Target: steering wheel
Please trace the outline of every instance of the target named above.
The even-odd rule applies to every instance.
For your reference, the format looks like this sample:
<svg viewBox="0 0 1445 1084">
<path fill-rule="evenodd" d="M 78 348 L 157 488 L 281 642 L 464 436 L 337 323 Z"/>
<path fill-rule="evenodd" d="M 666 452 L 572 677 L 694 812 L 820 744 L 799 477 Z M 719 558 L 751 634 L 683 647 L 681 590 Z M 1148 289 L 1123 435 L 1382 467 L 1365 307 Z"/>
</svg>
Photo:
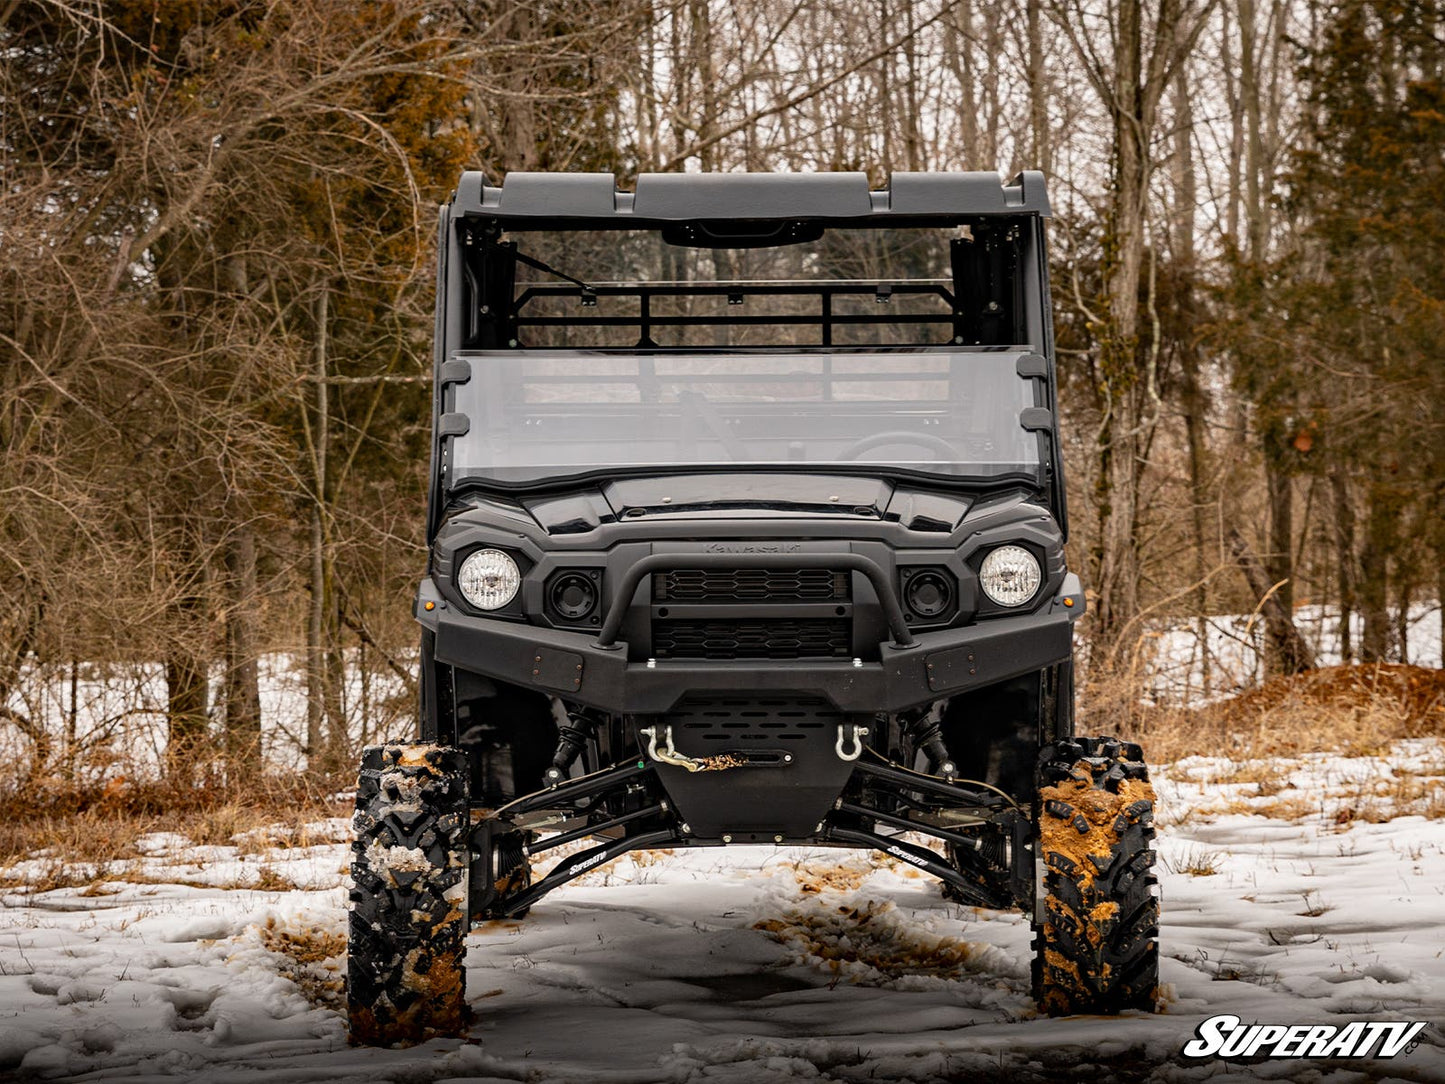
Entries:
<svg viewBox="0 0 1445 1084">
<path fill-rule="evenodd" d="M 837 455 L 837 459 L 844 461 L 852 461 L 873 448 L 898 444 L 911 445 L 917 447 L 926 448 L 935 453 L 936 459 L 958 459 L 958 451 L 950 442 L 936 435 L 903 431 L 889 431 L 869 435 L 854 442 Z"/>
</svg>

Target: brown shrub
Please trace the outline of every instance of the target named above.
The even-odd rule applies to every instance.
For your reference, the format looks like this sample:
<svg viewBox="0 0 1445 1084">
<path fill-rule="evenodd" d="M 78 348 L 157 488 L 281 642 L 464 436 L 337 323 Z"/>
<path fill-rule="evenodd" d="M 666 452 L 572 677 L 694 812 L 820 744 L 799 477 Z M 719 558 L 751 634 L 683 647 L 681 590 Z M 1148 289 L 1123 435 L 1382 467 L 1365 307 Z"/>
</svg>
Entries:
<svg viewBox="0 0 1445 1084">
<path fill-rule="evenodd" d="M 1329 667 L 1272 680 L 1232 698 L 1195 708 L 1157 708 L 1139 703 L 1137 685 L 1108 679 L 1085 686 L 1080 731 L 1115 734 L 1142 743 L 1150 760 L 1160 764 L 1193 755 L 1215 755 L 1237 759 L 1295 755 L 1322 750 L 1360 756 L 1378 753 L 1396 739 L 1445 735 L 1445 671 L 1397 664 L 1373 664 Z"/>
<path fill-rule="evenodd" d="M 294 847 L 314 841 L 306 825 L 349 813 L 349 803 L 337 796 L 341 781 L 306 773 L 274 774 L 229 780 L 217 769 L 198 771 L 194 781 L 130 781 L 120 775 L 98 783 L 70 783 L 53 778 L 0 787 L 0 883 L 37 890 L 86 885 L 109 874 L 116 877 L 142 856 L 136 845 L 140 838 L 154 832 L 176 832 L 198 845 L 237 845 L 254 853 L 270 842 L 285 840 Z M 5 869 L 27 858 L 44 857 L 45 875 L 21 877 Z"/>
<path fill-rule="evenodd" d="M 339 965 L 346 952 L 346 939 L 343 933 L 305 925 L 279 925 L 273 917 L 259 931 L 263 947 L 281 957 L 279 969 L 281 974 L 295 983 L 309 1002 L 324 1008 L 339 1009 L 344 1001 L 344 975 Z"/>
</svg>

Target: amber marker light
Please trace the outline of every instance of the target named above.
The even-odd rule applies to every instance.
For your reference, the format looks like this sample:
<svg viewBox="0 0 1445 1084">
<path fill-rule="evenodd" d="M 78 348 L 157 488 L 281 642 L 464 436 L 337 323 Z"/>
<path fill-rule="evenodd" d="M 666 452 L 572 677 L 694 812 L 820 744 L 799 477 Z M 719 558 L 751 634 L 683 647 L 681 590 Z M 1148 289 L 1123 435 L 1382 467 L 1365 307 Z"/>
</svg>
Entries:
<svg viewBox="0 0 1445 1084">
<path fill-rule="evenodd" d="M 431 601 L 424 602 L 424 609 L 427 611 L 431 611 L 435 609 L 435 602 Z M 1071 601 L 1067 604 L 1072 605 Z"/>
<path fill-rule="evenodd" d="M 1072 608 L 1075 603 L 1073 598 L 1067 597 L 1063 600 L 1066 608 Z M 428 603 L 428 608 L 430 608 L 432 604 Z"/>
</svg>

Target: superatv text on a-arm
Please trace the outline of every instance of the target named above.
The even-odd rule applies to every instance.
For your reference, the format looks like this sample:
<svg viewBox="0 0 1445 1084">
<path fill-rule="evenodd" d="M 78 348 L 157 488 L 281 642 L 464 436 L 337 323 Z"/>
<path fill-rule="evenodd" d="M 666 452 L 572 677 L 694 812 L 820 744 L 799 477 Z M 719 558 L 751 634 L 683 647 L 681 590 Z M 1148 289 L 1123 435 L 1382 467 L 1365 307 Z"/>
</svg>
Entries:
<svg viewBox="0 0 1445 1084">
<path fill-rule="evenodd" d="M 934 876 L 956 901 L 1032 914 L 1035 1002 L 1049 1015 L 1153 1008 L 1157 970 L 1151 786 L 1137 745 L 1074 735 L 1071 628 L 1085 606 L 1079 579 L 1064 566 L 1066 522 L 1044 229 L 1049 207 L 1041 174 L 1028 172 L 1006 185 L 991 173 L 894 174 L 888 189 L 870 190 L 864 174 L 641 175 L 628 193 L 608 175 L 511 173 L 498 188 L 467 172 L 440 217 L 428 568 L 414 603 L 422 630 L 420 731 L 415 742 L 366 750 L 357 796 L 349 966 L 350 1028 L 355 1042 L 400 1043 L 465 1028 L 463 941 L 472 922 L 524 913 L 555 887 L 632 849 L 790 844 L 879 849 Z"/>
</svg>

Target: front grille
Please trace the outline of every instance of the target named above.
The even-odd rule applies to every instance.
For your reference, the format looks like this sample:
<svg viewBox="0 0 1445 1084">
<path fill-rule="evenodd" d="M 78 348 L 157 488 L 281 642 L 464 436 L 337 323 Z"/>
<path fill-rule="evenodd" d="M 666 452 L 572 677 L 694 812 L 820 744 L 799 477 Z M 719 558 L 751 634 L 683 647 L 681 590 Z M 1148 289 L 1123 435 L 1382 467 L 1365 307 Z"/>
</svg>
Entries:
<svg viewBox="0 0 1445 1084">
<path fill-rule="evenodd" d="M 813 602 L 848 601 L 850 594 L 851 578 L 848 572 L 817 568 L 788 569 L 753 568 L 749 569 L 679 569 L 653 574 L 654 600 L 661 602 Z"/>
<path fill-rule="evenodd" d="M 656 620 L 653 624 L 653 656 L 662 659 L 784 659 L 850 657 L 849 619 L 758 619 L 741 620 Z"/>
<path fill-rule="evenodd" d="M 687 697 L 665 719 L 681 731 L 706 741 L 803 741 L 813 732 L 835 727 L 849 718 L 821 699 L 804 698 Z"/>
</svg>

